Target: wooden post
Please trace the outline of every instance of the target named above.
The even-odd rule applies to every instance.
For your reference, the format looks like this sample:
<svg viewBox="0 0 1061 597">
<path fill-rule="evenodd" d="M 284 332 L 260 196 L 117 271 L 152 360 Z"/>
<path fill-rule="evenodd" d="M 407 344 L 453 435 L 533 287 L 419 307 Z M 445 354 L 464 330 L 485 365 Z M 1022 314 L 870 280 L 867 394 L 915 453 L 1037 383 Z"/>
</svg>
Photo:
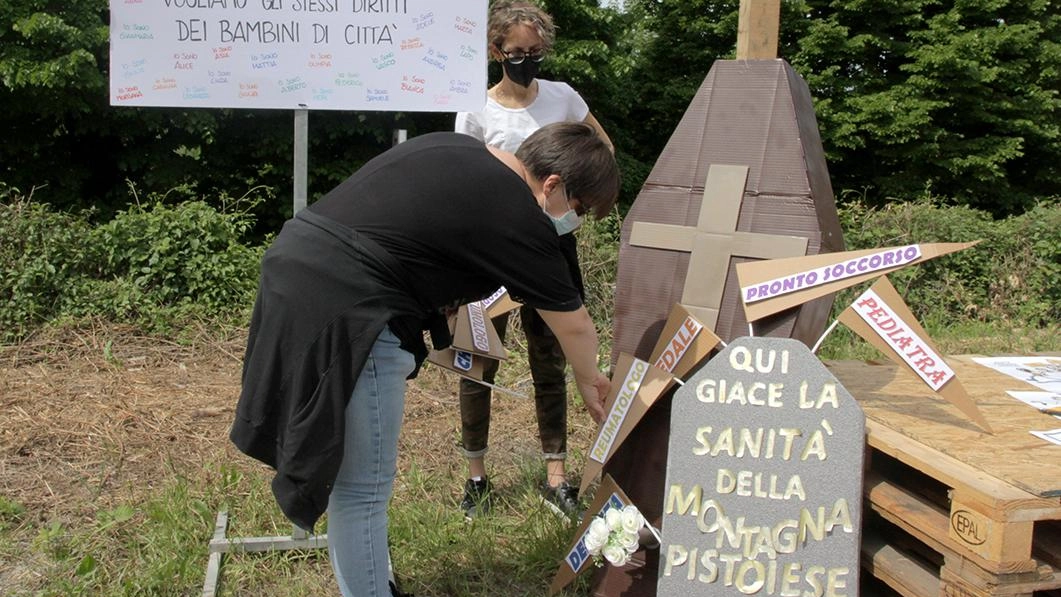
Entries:
<svg viewBox="0 0 1061 597">
<path fill-rule="evenodd" d="M 776 59 L 777 55 L 780 9 L 780 0 L 741 0 L 739 10 L 738 33 L 736 52 L 736 60 L 767 59 Z"/>
</svg>

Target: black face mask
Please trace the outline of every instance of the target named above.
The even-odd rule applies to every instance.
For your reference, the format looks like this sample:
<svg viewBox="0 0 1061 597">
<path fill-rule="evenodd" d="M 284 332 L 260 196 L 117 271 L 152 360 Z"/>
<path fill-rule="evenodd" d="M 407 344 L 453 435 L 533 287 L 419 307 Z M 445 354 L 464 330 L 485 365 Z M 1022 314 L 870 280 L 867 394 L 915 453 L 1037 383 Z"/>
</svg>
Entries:
<svg viewBox="0 0 1061 597">
<path fill-rule="evenodd" d="M 540 63 L 526 57 L 520 64 L 513 64 L 506 59 L 502 63 L 505 74 L 515 83 L 523 87 L 528 87 L 539 72 Z"/>
</svg>

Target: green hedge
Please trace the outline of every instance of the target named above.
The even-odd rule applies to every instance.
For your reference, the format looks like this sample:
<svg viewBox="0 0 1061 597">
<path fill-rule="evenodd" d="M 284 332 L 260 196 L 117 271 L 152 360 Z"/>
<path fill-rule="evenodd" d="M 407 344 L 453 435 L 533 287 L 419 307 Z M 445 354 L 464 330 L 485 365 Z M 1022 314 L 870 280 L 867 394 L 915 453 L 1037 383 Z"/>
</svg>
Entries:
<svg viewBox="0 0 1061 597">
<path fill-rule="evenodd" d="M 91 225 L 90 215 L 60 212 L 0 188 L 0 343 L 16 342 L 44 324 L 71 319 L 97 318 L 134 324 L 149 332 L 165 332 L 188 316 L 241 324 L 253 302 L 263 244 L 245 245 L 253 222 L 246 210 L 219 211 L 200 199 L 169 204 L 156 197 L 144 205 L 134 205 L 103 224 Z M 895 246 L 915 243 L 981 241 L 977 246 L 895 272 L 889 276 L 917 317 L 929 327 L 960 322 L 1001 320 L 1032 327 L 1055 327 L 1061 315 L 1061 208 L 1056 201 L 1043 202 L 1024 214 L 997 221 L 981 211 L 922 200 L 875 209 L 854 201 L 839 210 L 848 250 Z M 578 234 L 589 303 L 603 334 L 609 331 L 620 220 L 617 215 L 584 227 Z M 838 295 L 835 310 L 842 310 L 862 288 L 857 286 Z"/>
<path fill-rule="evenodd" d="M 933 324 L 961 321 L 1009 320 L 1034 327 L 1056 325 L 1061 313 L 1061 210 L 1056 201 L 1041 203 L 1022 215 L 996 221 L 988 213 L 964 207 L 942 206 L 928 199 L 874 209 L 856 202 L 839 210 L 848 250 L 864 249 L 922 243 L 981 241 L 973 247 L 897 271 L 888 277 L 920 320 Z M 863 288 L 857 287 L 839 294 L 834 310 L 842 310 Z"/>
<path fill-rule="evenodd" d="M 60 305 L 64 291 L 77 284 L 84 276 L 84 267 L 95 259 L 92 246 L 88 241 L 91 231 L 85 220 L 69 214 L 52 212 L 46 205 L 19 201 L 0 205 L 0 340 L 5 342 L 18 340 L 35 327 L 57 316 L 61 310 Z"/>
<path fill-rule="evenodd" d="M 262 247 L 242 244 L 252 220 L 243 213 L 223 213 L 198 200 L 169 205 L 157 200 L 145 206 L 134 205 L 100 226 L 89 225 L 89 214 L 59 213 L 48 206 L 9 194 L 0 206 L 0 342 L 16 342 L 43 324 L 68 319 L 95 318 L 134 323 L 147 331 L 163 332 L 176 322 L 191 317 L 202 319 L 225 318 L 244 313 L 253 299 Z"/>
</svg>

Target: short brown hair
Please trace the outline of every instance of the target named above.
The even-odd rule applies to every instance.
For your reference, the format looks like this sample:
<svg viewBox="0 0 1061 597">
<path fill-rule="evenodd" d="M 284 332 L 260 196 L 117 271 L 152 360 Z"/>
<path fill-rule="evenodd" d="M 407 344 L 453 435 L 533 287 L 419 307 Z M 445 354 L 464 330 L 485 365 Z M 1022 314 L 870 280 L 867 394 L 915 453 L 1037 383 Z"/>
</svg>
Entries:
<svg viewBox="0 0 1061 597">
<path fill-rule="evenodd" d="M 613 153 L 591 125 L 580 122 L 558 122 L 541 127 L 524 140 L 515 154 L 535 179 L 543 180 L 553 174 L 560 175 L 569 197 L 579 200 L 585 210 L 592 213 L 598 218 L 604 218 L 615 204 L 619 189 L 619 171 Z"/>
<path fill-rule="evenodd" d="M 551 48 L 555 40 L 555 27 L 552 17 L 534 3 L 524 0 L 500 0 L 493 3 L 489 14 L 487 36 L 490 44 L 500 49 L 510 28 L 518 24 L 526 24 L 535 28 L 543 41 L 543 51 Z"/>
</svg>

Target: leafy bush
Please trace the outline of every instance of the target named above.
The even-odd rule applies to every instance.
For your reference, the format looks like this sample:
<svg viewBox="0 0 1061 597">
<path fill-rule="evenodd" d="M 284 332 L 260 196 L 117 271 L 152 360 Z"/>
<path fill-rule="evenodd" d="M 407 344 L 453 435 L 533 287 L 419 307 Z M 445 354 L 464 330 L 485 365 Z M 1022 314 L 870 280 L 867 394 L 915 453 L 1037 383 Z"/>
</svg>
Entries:
<svg viewBox="0 0 1061 597">
<path fill-rule="evenodd" d="M 10 189 L 3 189 L 0 206 L 0 341 L 9 341 L 21 337 L 30 329 L 57 316 L 61 293 L 84 275 L 85 263 L 91 261 L 93 249 L 89 237 L 90 229 L 84 219 L 70 214 L 52 212 L 46 205 L 32 202 Z"/>
<path fill-rule="evenodd" d="M 170 206 L 157 201 L 148 207 L 133 206 L 93 232 L 92 240 L 100 249 L 100 278 L 104 280 L 125 280 L 119 287 L 125 287 L 129 284 L 148 301 L 163 305 L 196 304 L 211 313 L 223 313 L 249 299 L 256 288 L 260 252 L 241 243 L 253 221 L 245 215 L 220 213 L 202 201 L 190 201 Z M 98 285 L 94 290 L 107 289 Z"/>
<path fill-rule="evenodd" d="M 614 210 L 604 219 L 587 218 L 577 232 L 579 262 L 585 289 L 585 304 L 593 319 L 599 325 L 610 325 L 614 299 L 621 221 L 617 211 Z"/>
<path fill-rule="evenodd" d="M 1049 202 L 1044 201 L 1022 215 L 1002 221 L 996 232 L 999 244 L 1008 248 L 994 264 L 996 273 L 989 295 L 993 309 L 1007 310 L 1013 318 L 1035 325 L 1056 325 L 1061 319 L 1061 209 L 1057 201 Z"/>
<path fill-rule="evenodd" d="M 879 209 L 868 208 L 863 202 L 853 202 L 839 210 L 848 250 L 876 248 L 922 243 L 982 241 L 973 247 L 905 268 L 888 276 L 916 316 L 927 324 L 998 320 L 1020 321 L 1032 326 L 1055 324 L 1061 314 L 1061 294 L 1059 258 L 1061 251 L 1061 207 L 1043 202 L 1025 214 L 994 222 L 988 213 L 963 206 L 945 206 L 927 198 L 915 202 L 891 204 Z M 862 288 L 856 287 L 839 294 L 834 311 L 843 310 Z"/>
<path fill-rule="evenodd" d="M 245 316 L 253 301 L 263 245 L 244 245 L 253 222 L 246 199 L 220 212 L 197 198 L 170 204 L 154 196 L 144 205 L 134 205 L 94 229 L 88 222 L 88 214 L 61 213 L 23 197 L 11 188 L 0 188 L 0 342 L 14 342 L 44 323 L 65 318 L 93 317 L 134 323 L 148 331 L 163 332 L 190 317 L 213 320 Z M 995 222 L 987 213 L 966 207 L 945 206 L 929 198 L 875 209 L 855 200 L 839 210 L 849 251 L 920 243 L 982 241 L 976 246 L 891 273 L 890 278 L 918 318 L 929 328 L 1001 321 L 1033 327 L 1057 326 L 1061 311 L 1061 206 L 1046 200 L 1024 214 Z M 589 219 L 578 232 L 580 258 L 587 294 L 586 303 L 601 333 L 602 354 L 608 354 L 621 219 L 617 211 L 603 220 Z M 844 290 L 837 298 L 835 312 L 844 308 L 862 288 Z"/>
<path fill-rule="evenodd" d="M 244 236 L 254 221 L 243 212 L 221 212 L 196 199 L 169 206 L 156 199 L 147 207 L 135 205 L 94 229 L 85 214 L 60 213 L 8 189 L 0 205 L 0 342 L 15 342 L 40 325 L 54 320 L 94 317 L 135 323 L 148 330 L 163 330 L 188 317 L 215 319 L 247 311 L 253 300 L 262 248 L 243 245 Z"/>
</svg>

